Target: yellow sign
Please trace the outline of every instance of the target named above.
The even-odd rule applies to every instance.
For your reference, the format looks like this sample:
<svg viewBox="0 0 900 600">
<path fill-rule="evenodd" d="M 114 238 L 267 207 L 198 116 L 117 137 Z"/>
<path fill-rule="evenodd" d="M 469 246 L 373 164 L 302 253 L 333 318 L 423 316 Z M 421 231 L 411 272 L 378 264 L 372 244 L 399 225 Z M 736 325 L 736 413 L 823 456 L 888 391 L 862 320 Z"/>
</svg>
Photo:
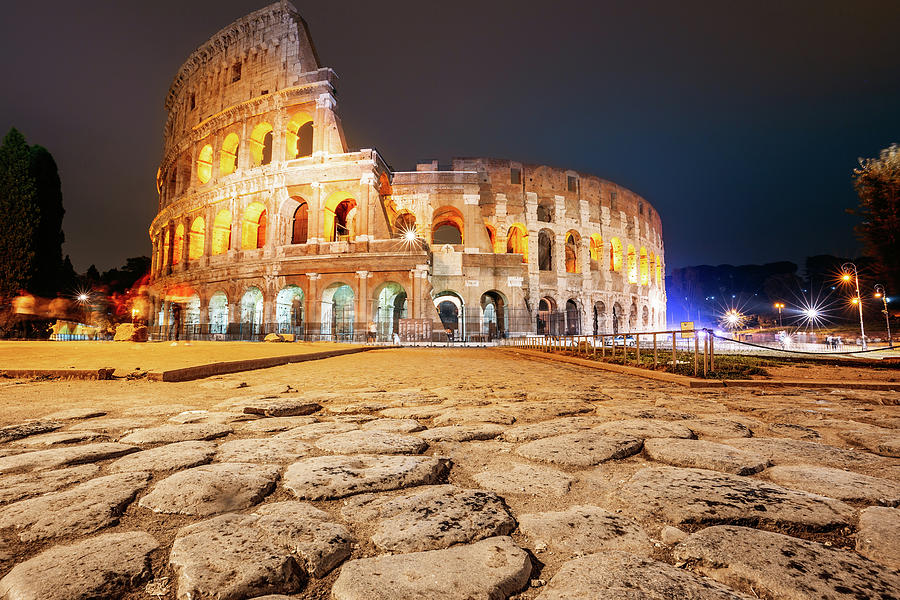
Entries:
<svg viewBox="0 0 900 600">
<path fill-rule="evenodd" d="M 681 322 L 681 337 L 684 339 L 690 339 L 694 337 L 694 322 Z"/>
</svg>

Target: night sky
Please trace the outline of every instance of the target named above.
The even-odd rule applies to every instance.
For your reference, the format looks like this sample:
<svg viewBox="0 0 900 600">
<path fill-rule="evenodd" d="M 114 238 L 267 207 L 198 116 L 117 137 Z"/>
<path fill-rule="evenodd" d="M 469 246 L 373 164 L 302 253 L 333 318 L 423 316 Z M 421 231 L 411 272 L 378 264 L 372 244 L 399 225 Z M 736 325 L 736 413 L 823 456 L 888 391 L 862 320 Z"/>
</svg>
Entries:
<svg viewBox="0 0 900 600">
<path fill-rule="evenodd" d="M 900 6 L 896 0 L 752 2 L 594 1 L 514 2 L 490 0 L 294 2 L 308 24 L 322 64 L 339 74 L 338 107 L 351 148 L 375 147 L 396 170 L 412 169 L 418 159 L 484 155 L 565 167 L 611 179 L 648 198 L 662 216 L 668 268 L 698 264 L 745 263 L 792 260 L 819 253 L 854 254 L 858 249 L 847 208 L 856 204 L 850 176 L 859 156 L 873 156 L 900 137 Z M 178 68 L 193 50 L 222 27 L 267 3 L 235 0 L 77 1 L 5 2 L 0 15 L 0 129 L 19 128 L 30 143 L 46 146 L 59 162 L 66 210 L 64 248 L 80 271 L 93 262 L 102 270 L 121 264 L 126 257 L 151 253 L 147 230 L 158 206 L 154 180 L 162 150 L 165 94 Z"/>
</svg>

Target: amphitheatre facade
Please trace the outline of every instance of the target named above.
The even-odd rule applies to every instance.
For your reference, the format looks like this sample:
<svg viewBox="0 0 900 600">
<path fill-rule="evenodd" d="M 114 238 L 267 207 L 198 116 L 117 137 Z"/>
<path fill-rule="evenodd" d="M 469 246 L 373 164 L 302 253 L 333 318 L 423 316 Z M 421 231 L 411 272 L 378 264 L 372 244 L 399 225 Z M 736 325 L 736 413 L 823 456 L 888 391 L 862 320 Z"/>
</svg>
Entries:
<svg viewBox="0 0 900 600">
<path fill-rule="evenodd" d="M 192 54 L 178 72 L 167 95 L 164 155 L 158 172 L 159 210 L 149 229 L 153 247 L 151 296 L 153 324 L 163 328 L 171 322 L 173 303 L 181 303 L 185 328 L 199 334 L 248 337 L 276 331 L 313 339 L 393 338 L 396 332 L 410 339 L 477 340 L 531 333 L 600 333 L 657 330 L 665 327 L 664 251 L 660 216 L 644 198 L 608 180 L 570 170 L 488 158 L 458 158 L 444 168 L 435 161 L 418 164 L 415 171 L 393 171 L 374 149 L 349 150 L 338 115 L 334 71 L 321 66 L 305 23 L 290 3 L 280 2 L 256 11 L 221 30 Z"/>
</svg>

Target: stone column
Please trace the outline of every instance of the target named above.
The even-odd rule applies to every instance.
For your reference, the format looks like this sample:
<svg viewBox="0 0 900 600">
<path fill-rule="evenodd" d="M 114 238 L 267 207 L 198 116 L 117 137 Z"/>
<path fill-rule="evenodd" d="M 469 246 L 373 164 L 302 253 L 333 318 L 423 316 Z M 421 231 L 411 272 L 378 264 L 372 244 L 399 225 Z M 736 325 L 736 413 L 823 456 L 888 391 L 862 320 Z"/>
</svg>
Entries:
<svg viewBox="0 0 900 600">
<path fill-rule="evenodd" d="M 357 280 L 358 278 L 356 305 L 355 312 L 357 316 L 356 320 L 361 328 L 367 330 L 370 317 L 370 305 L 368 280 L 372 274 L 368 271 L 356 271 Z"/>
<path fill-rule="evenodd" d="M 305 273 L 308 280 L 308 292 L 305 298 L 305 312 L 308 317 L 305 325 L 307 335 L 318 335 L 321 331 L 321 325 L 320 320 L 321 314 L 321 300 L 319 286 L 320 273 Z M 317 329 L 310 329 L 314 324 Z"/>
<path fill-rule="evenodd" d="M 326 145 L 326 132 L 328 125 L 328 117 L 330 112 L 334 107 L 336 103 L 334 97 L 329 93 L 323 93 L 316 98 L 316 108 L 314 120 L 313 156 L 318 162 L 322 162 L 327 154 Z"/>
<path fill-rule="evenodd" d="M 367 241 L 371 239 L 369 217 L 372 204 L 372 198 L 378 195 L 371 193 L 375 184 L 375 174 L 371 172 L 363 173 L 359 183 L 360 187 L 359 199 L 357 199 L 356 236 L 355 241 Z"/>
</svg>

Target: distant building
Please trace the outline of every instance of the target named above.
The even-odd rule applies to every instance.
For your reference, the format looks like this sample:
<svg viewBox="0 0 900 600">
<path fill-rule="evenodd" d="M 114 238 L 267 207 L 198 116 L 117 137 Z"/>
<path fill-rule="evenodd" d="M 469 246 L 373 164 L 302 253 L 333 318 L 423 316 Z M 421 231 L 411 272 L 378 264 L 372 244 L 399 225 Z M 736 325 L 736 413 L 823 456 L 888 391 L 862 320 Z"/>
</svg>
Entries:
<svg viewBox="0 0 900 600">
<path fill-rule="evenodd" d="M 476 339 L 530 333 L 585 333 L 662 329 L 666 322 L 662 228 L 659 216 L 648 201 L 612 182 L 571 170 L 486 158 L 459 158 L 444 168 L 435 161 L 420 163 L 414 172 L 393 171 L 374 149 L 349 150 L 337 112 L 335 72 L 320 65 L 305 23 L 290 3 L 280 1 L 226 26 L 192 54 L 178 72 L 166 98 L 165 150 L 158 173 L 159 211 L 148 230 L 153 244 L 152 289 L 155 325 L 166 325 L 171 301 L 186 303 L 185 323 L 199 332 L 245 337 L 281 330 L 314 339 L 363 339 L 373 329 L 385 340 L 417 318 L 420 330 L 430 318 L 434 339 Z"/>
</svg>

